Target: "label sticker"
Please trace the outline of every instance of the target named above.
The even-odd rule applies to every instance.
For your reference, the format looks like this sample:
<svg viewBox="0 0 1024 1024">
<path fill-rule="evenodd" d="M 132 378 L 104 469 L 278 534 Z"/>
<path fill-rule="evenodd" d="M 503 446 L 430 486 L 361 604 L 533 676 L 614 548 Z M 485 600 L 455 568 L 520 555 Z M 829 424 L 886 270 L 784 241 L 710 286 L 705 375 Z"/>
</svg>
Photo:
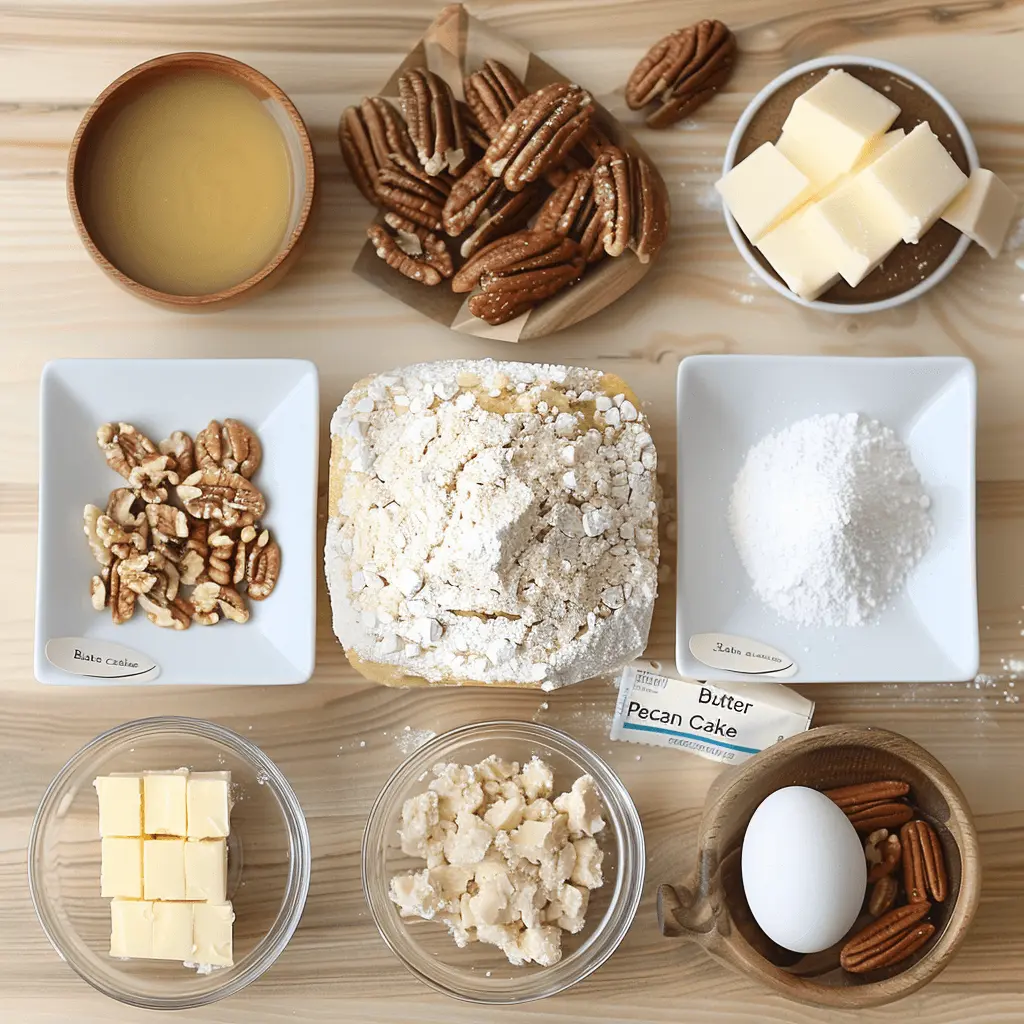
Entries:
<svg viewBox="0 0 1024 1024">
<path fill-rule="evenodd" d="M 146 681 L 156 678 L 160 672 L 159 666 L 149 658 L 137 651 L 117 643 L 92 638 L 74 637 L 63 637 L 49 640 L 46 645 L 45 654 L 50 663 L 62 670 L 72 674 L 101 679 L 117 679 L 137 681 Z"/>
<path fill-rule="evenodd" d="M 734 635 L 717 633 L 705 633 L 692 635 L 689 640 L 689 650 L 693 656 L 707 666 L 751 676 L 781 678 L 792 676 L 797 672 L 797 664 L 785 654 L 768 645 L 752 639 Z"/>
</svg>

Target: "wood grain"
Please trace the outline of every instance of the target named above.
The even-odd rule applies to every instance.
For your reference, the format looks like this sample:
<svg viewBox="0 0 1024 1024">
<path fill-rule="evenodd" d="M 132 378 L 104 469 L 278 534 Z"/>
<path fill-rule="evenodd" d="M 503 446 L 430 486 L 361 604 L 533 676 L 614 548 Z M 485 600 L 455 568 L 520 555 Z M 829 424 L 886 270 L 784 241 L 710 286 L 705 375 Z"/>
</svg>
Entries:
<svg viewBox="0 0 1024 1024">
<path fill-rule="evenodd" d="M 103 728 L 145 714 L 183 712 L 224 722 L 263 746 L 292 780 L 310 820 L 315 874 L 304 920 L 282 960 L 259 982 L 235 999 L 176 1019 L 222 1024 L 515 1020 L 881 1022 L 900 1016 L 945 1024 L 1024 1019 L 1024 714 L 1016 672 L 1024 658 L 1024 377 L 1024 250 L 994 260 L 972 250 L 946 283 L 914 306 L 866 318 L 841 318 L 800 310 L 752 279 L 729 239 L 711 190 L 731 127 L 751 94 L 786 66 L 826 52 L 870 53 L 902 63 L 935 82 L 970 122 L 984 162 L 1024 196 L 1024 7 L 1019 1 L 955 0 L 941 5 L 893 0 L 722 0 L 713 7 L 688 0 L 479 0 L 471 9 L 586 86 L 636 133 L 667 181 L 673 208 L 672 240 L 642 285 L 588 323 L 516 350 L 518 357 L 586 363 L 623 375 L 647 402 L 665 468 L 674 463 L 674 370 L 681 356 L 698 352 L 818 352 L 834 354 L 965 354 L 979 368 L 979 555 L 984 677 L 974 684 L 808 686 L 801 690 L 819 703 L 815 721 L 883 724 L 923 744 L 953 772 L 977 815 L 985 883 L 976 920 L 959 954 L 940 977 L 897 1007 L 851 1013 L 801 1007 L 715 964 L 699 948 L 661 938 L 653 911 L 656 885 L 684 877 L 694 862 L 697 823 L 716 765 L 678 752 L 611 743 L 607 737 L 615 691 L 599 680 L 557 694 L 390 691 L 359 682 L 332 638 L 325 591 L 320 594 L 318 667 L 313 683 L 298 688 L 85 690 L 41 687 L 32 680 L 39 372 L 47 359 L 63 356 L 302 356 L 320 365 L 324 423 L 351 383 L 373 370 L 426 358 L 510 354 L 507 344 L 460 337 L 398 305 L 349 272 L 370 210 L 344 172 L 334 133 L 341 108 L 380 86 L 443 4 L 431 0 L 32 0 L 0 3 L 0 509 L 4 585 L 0 592 L 0 896 L 0 994 L 5 1022 L 92 1022 L 155 1020 L 95 995 L 53 954 L 35 920 L 26 888 L 25 846 L 35 804 L 62 760 Z M 610 962 L 572 993 L 516 1010 L 483 1012 L 433 994 L 409 977 L 380 941 L 364 907 L 359 881 L 358 844 L 371 799 L 402 756 L 405 728 L 436 731 L 503 714 L 564 727 L 610 759 L 637 800 L 650 846 L 645 900 L 627 940 Z M 290 94 L 311 131 L 321 192 L 302 259 L 282 286 L 251 304 L 202 318 L 188 318 L 143 304 L 108 281 L 79 244 L 63 193 L 68 145 L 89 102 L 116 76 L 153 55 L 191 48 L 225 53 L 255 66 Z M 736 29 L 743 54 L 726 91 L 675 130 L 650 133 L 626 110 L 621 85 L 645 48 L 668 30 L 710 15 Z M 657 610 L 651 654 L 671 659 L 673 610 L 670 585 Z"/>
</svg>

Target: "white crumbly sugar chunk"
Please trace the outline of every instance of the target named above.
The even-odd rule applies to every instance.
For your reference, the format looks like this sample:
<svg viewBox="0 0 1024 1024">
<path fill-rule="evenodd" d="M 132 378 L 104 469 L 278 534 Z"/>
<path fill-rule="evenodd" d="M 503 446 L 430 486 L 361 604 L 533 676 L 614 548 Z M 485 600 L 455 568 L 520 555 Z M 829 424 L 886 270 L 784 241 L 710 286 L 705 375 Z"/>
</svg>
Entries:
<svg viewBox="0 0 1024 1024">
<path fill-rule="evenodd" d="M 858 626 L 870 622 L 902 589 L 907 578 L 929 546 L 935 529 L 928 510 L 931 503 L 906 446 L 889 427 L 857 413 L 810 416 L 762 439 L 749 450 L 733 485 L 729 511 L 730 528 L 740 557 L 757 595 L 782 618 L 806 626 Z"/>
<path fill-rule="evenodd" d="M 550 767 L 538 757 L 534 756 L 523 768 L 519 781 L 527 798 L 532 801 L 542 798 L 548 799 L 552 796 L 553 788 L 553 773 Z"/>
<path fill-rule="evenodd" d="M 602 866 L 604 854 L 595 839 L 590 837 L 584 837 L 573 841 L 573 846 L 576 854 L 574 866 L 570 877 L 571 883 L 590 889 L 600 888 L 603 884 Z"/>
<path fill-rule="evenodd" d="M 341 487 L 337 508 L 330 509 L 325 561 L 336 633 L 348 651 L 365 661 L 434 682 L 534 683 L 548 690 L 612 670 L 639 656 L 646 644 L 657 585 L 657 457 L 643 412 L 626 396 L 603 394 L 601 372 L 583 368 L 482 360 L 417 364 L 358 383 L 335 412 L 331 429 Z"/>
<path fill-rule="evenodd" d="M 563 794 L 555 799 L 554 804 L 555 809 L 565 814 L 568 819 L 568 828 L 572 833 L 592 836 L 604 829 L 605 823 L 602 817 L 600 800 L 592 777 L 585 775 L 575 781 L 570 792 Z"/>
<path fill-rule="evenodd" d="M 499 947 L 513 966 L 532 963 L 548 967 L 560 960 L 562 932 L 576 933 L 584 929 L 590 889 L 600 887 L 603 854 L 592 834 L 604 828 L 599 798 L 590 775 L 579 778 L 570 790 L 554 797 L 553 773 L 546 763 L 536 756 L 523 766 L 492 756 L 475 765 L 435 764 L 427 791 L 405 800 L 399 837 L 403 851 L 426 860 L 427 868 L 392 878 L 389 895 L 403 917 L 442 921 L 460 948 L 477 941 Z"/>
<path fill-rule="evenodd" d="M 427 857 L 427 842 L 433 830 L 439 823 L 438 796 L 436 792 L 429 790 L 406 801 L 403 806 L 402 817 L 403 821 L 401 832 L 403 852 L 412 856 Z"/>
</svg>

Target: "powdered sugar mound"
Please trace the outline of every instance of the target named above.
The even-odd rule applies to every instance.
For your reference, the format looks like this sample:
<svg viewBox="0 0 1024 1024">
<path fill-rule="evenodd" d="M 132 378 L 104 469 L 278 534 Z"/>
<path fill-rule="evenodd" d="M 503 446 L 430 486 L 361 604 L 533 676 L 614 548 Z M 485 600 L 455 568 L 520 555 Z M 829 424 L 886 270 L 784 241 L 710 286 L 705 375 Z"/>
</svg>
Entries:
<svg viewBox="0 0 1024 1024">
<path fill-rule="evenodd" d="M 891 429 L 876 421 L 853 413 L 823 415 L 801 420 L 753 445 L 734 483 L 728 518 L 738 552 L 759 597 L 783 618 L 804 625 L 864 625 L 889 603 L 929 546 L 934 529 L 928 510 L 930 503 L 908 450 Z"/>
</svg>

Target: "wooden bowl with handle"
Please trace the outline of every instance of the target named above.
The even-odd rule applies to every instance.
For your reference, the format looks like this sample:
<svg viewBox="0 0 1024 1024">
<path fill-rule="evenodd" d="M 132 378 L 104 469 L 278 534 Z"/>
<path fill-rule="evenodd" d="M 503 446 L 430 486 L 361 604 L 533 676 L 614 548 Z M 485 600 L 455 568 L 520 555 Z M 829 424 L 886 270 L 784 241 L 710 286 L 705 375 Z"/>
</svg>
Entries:
<svg viewBox="0 0 1024 1024">
<path fill-rule="evenodd" d="M 980 891 L 980 863 L 977 837 L 968 804 L 952 776 L 925 750 L 900 734 L 864 726 L 835 725 L 818 728 L 775 744 L 719 777 L 709 792 L 699 830 L 697 867 L 685 885 L 661 885 L 658 894 L 658 916 L 663 935 L 694 940 L 718 961 L 764 983 L 792 999 L 808 1004 L 851 1009 L 882 1005 L 898 1000 L 926 984 L 946 966 L 965 936 L 977 907 Z M 919 952 L 898 965 L 861 975 L 848 973 L 839 966 L 839 950 L 845 939 L 825 952 L 803 955 L 786 950 L 771 941 L 754 921 L 744 895 L 740 868 L 743 836 L 754 811 L 769 794 L 786 786 L 805 786 L 822 790 L 849 784 L 891 779 L 908 782 L 917 815 L 933 825 L 942 845 L 949 876 L 949 893 L 944 902 L 935 904 L 930 915 L 937 933 Z M 871 920 L 864 913 L 853 928 L 857 931 Z"/>
<path fill-rule="evenodd" d="M 315 196 L 316 180 L 313 150 L 305 124 L 290 98 L 274 83 L 252 67 L 224 55 L 201 52 L 181 52 L 160 56 L 130 69 L 109 85 L 87 110 L 72 141 L 67 166 L 67 196 L 73 222 L 90 256 L 113 280 L 133 294 L 155 304 L 189 313 L 229 307 L 271 288 L 282 279 L 300 255 Z M 238 283 L 207 294 L 175 294 L 154 288 L 124 272 L 105 252 L 100 240 L 102 225 L 96 223 L 83 199 L 83 177 L 104 172 L 102 167 L 92 167 L 92 156 L 105 123 L 125 105 L 161 79 L 198 70 L 232 80 L 247 88 L 265 107 L 282 132 L 291 170 L 292 190 L 287 226 L 279 246 L 262 268 Z"/>
</svg>

